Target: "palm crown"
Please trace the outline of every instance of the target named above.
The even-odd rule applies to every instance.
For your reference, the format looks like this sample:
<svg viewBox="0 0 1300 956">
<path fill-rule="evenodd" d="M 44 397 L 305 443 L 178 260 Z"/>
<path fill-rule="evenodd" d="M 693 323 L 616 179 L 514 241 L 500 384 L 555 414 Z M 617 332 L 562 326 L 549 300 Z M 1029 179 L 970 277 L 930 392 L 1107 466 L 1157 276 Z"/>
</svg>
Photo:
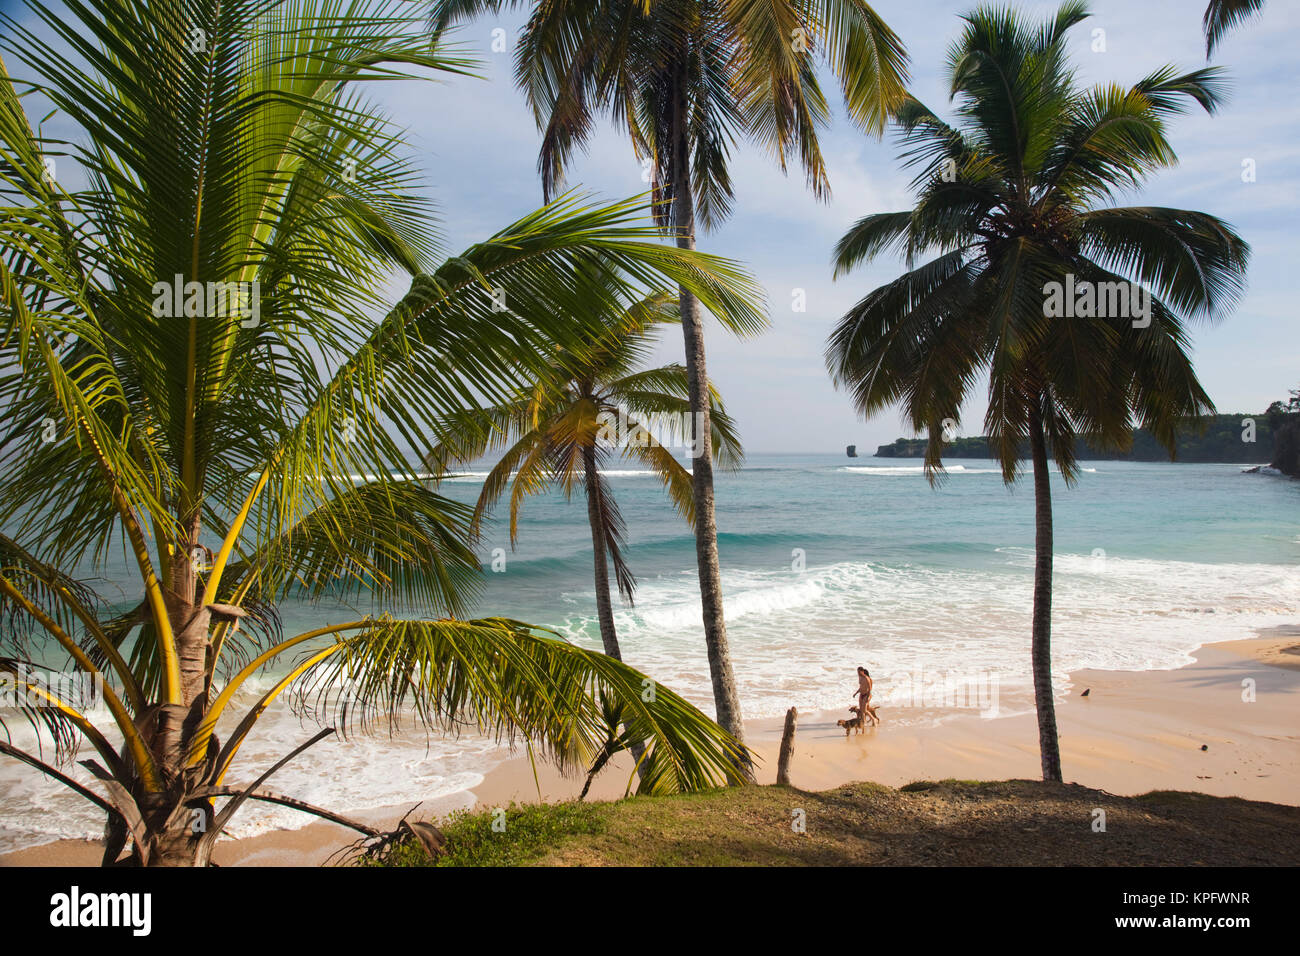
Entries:
<svg viewBox="0 0 1300 956">
<path fill-rule="evenodd" d="M 512 543 L 516 540 L 520 510 L 527 496 L 556 485 L 568 496 L 579 486 L 596 501 L 605 544 L 621 596 L 631 602 L 636 580 L 623 555 L 625 525 L 607 480 L 599 475 L 614 454 L 643 466 L 659 476 L 674 506 L 689 524 L 695 519 L 690 474 L 672 452 L 668 444 L 691 440 L 686 369 L 680 364 L 643 368 L 659 327 L 679 321 L 675 300 L 668 292 L 658 292 L 632 305 L 580 351 L 553 356 L 549 375 L 501 405 L 462 416 L 443 427 L 444 444 L 434 458 L 440 471 L 451 461 L 467 462 L 487 454 L 502 453 L 485 479 L 476 507 L 476 521 L 488 513 L 509 487 L 509 530 Z M 735 426 L 714 389 L 711 419 L 713 452 L 724 467 L 738 467 L 743 453 Z"/>
<path fill-rule="evenodd" d="M 1120 447 L 1131 439 L 1133 419 L 1173 450 L 1176 426 L 1186 417 L 1213 409 L 1186 355 L 1188 318 L 1216 319 L 1235 303 L 1243 287 L 1249 247 L 1224 223 L 1210 214 L 1160 207 L 1099 205 L 1177 160 L 1165 134 L 1165 119 L 1194 103 L 1214 112 L 1223 95 L 1219 74 L 1212 68 L 1181 74 L 1166 66 L 1126 89 L 1115 84 L 1080 90 L 1064 55 L 1064 33 L 1088 15 L 1083 3 L 1067 3 L 1037 31 L 1012 12 L 984 9 L 970 15 L 947 60 L 958 121 L 951 126 L 915 99 L 898 112 L 905 160 L 916 168 L 917 203 L 911 211 L 866 216 L 841 238 L 834 253 L 837 275 L 892 249 L 907 256 L 910 271 L 864 297 L 836 326 L 826 352 L 832 374 L 867 415 L 899 402 L 916 431 L 929 430 L 928 470 L 939 466 L 941 421 L 959 419 L 960 406 L 982 371 L 989 374 L 989 406 L 984 424 L 1008 479 L 1015 476 L 1033 419 L 1039 419 L 1063 473 L 1073 476 L 1075 434 Z M 1136 284 L 1152 293 L 1149 327 L 1118 314 L 1077 320 L 1052 318 L 1045 307 L 1046 286 L 1071 276 L 1078 282 Z M 916 267 L 914 260 L 932 249 L 937 256 Z"/>
<path fill-rule="evenodd" d="M 548 195 L 563 181 L 570 158 L 592 134 L 596 114 L 605 109 L 629 135 L 638 156 L 649 163 L 664 225 L 672 226 L 679 172 L 690 179 L 697 214 L 706 229 L 722 221 L 731 209 L 733 190 L 728 164 L 732 147 L 742 138 L 753 138 L 778 158 L 783 168 L 796 155 L 816 195 L 829 195 L 829 184 L 816 133 L 829 119 L 829 107 L 814 70 L 819 59 L 828 63 L 840 83 L 850 117 L 867 130 L 881 130 L 904 93 L 907 61 L 900 41 L 869 5 L 859 0 L 784 0 L 778 3 L 752 3 L 727 0 L 604 0 L 597 3 L 539 5 L 530 17 L 516 52 L 516 76 L 543 133 L 538 169 Z M 523 0 L 435 0 L 434 21 L 442 26 L 483 12 L 521 5 Z M 689 156 L 679 154 L 676 145 L 683 137 L 689 144 Z"/>
</svg>

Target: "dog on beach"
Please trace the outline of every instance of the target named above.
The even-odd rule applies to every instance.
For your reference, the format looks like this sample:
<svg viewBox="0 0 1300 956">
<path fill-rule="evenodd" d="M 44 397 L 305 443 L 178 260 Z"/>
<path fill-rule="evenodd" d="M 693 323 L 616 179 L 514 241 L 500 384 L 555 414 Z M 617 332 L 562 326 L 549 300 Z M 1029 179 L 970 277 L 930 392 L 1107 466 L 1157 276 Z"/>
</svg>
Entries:
<svg viewBox="0 0 1300 956">
<path fill-rule="evenodd" d="M 849 710 L 856 716 L 847 720 L 842 719 L 837 721 L 837 726 L 844 728 L 846 737 L 848 737 L 851 730 L 856 729 L 860 734 L 864 728 L 864 721 L 863 716 L 858 707 L 850 707 Z"/>
<path fill-rule="evenodd" d="M 877 712 L 876 707 L 868 703 L 865 705 L 866 715 L 873 725 L 878 725 L 880 722 Z M 859 713 L 859 717 L 861 717 L 861 712 L 856 708 L 849 708 L 852 710 Z"/>
</svg>

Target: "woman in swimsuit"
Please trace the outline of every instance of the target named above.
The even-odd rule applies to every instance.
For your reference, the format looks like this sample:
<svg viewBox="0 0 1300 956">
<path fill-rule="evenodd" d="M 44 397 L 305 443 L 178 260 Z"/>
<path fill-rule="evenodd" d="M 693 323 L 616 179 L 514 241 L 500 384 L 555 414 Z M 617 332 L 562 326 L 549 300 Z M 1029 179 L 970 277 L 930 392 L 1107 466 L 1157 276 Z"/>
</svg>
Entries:
<svg viewBox="0 0 1300 956">
<path fill-rule="evenodd" d="M 880 723 L 874 708 L 870 706 L 870 699 L 873 688 L 873 681 L 865 667 L 859 666 L 857 672 L 859 682 L 858 691 L 858 699 L 859 715 L 876 723 Z"/>
</svg>

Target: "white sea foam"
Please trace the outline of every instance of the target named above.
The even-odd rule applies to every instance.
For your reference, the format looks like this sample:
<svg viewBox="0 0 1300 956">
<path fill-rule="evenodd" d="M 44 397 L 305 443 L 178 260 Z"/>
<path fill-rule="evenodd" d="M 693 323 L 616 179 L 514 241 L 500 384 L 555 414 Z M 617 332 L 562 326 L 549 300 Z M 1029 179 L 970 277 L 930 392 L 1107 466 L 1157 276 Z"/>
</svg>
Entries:
<svg viewBox="0 0 1300 956">
<path fill-rule="evenodd" d="M 724 572 L 723 589 L 729 636 L 746 717 L 777 716 L 790 707 L 844 707 L 851 691 L 853 667 L 862 662 L 881 677 L 880 691 L 888 701 L 890 675 L 919 671 L 967 675 L 996 674 L 1004 692 L 1028 694 L 1030 617 L 1032 602 L 1032 552 L 1009 548 L 1001 553 L 1001 563 L 982 571 L 890 566 L 852 561 L 802 572 Z M 1202 644 L 1254 636 L 1258 628 L 1290 622 L 1300 598 L 1300 569 L 1275 565 L 1222 565 L 1062 554 L 1056 558 L 1053 639 L 1058 688 L 1065 689 L 1068 672 L 1085 668 L 1135 670 L 1176 668 L 1190 661 L 1190 652 Z M 646 582 L 638 591 L 636 607 L 615 612 L 624 658 L 708 710 L 712 697 L 693 574 L 679 579 Z M 569 617 L 563 629 L 575 638 L 596 644 L 597 626 L 586 614 Z M 573 603 L 589 607 L 590 595 L 571 595 Z"/>
<path fill-rule="evenodd" d="M 600 474 L 608 478 L 626 478 L 657 477 L 657 472 L 646 469 L 601 469 Z M 459 472 L 450 477 L 444 478 L 444 482 L 480 483 L 488 476 L 490 472 L 479 472 Z M 690 469 L 686 469 L 689 474 Z"/>
<path fill-rule="evenodd" d="M 658 473 L 654 471 L 646 469 L 602 469 L 599 473 L 603 476 L 616 478 L 639 477 L 657 477 Z M 692 469 L 686 468 L 688 474 Z"/>
<path fill-rule="evenodd" d="M 844 472 L 875 476 L 918 475 L 924 474 L 924 465 L 906 466 L 842 466 L 837 470 Z M 1001 474 L 1001 468 L 971 467 L 960 465 L 946 465 L 943 471 L 948 474 L 965 475 Z M 1084 467 L 1079 470 L 1085 473 L 1097 473 L 1096 467 Z M 1059 475 L 1059 469 L 1052 467 L 1051 472 Z"/>
</svg>

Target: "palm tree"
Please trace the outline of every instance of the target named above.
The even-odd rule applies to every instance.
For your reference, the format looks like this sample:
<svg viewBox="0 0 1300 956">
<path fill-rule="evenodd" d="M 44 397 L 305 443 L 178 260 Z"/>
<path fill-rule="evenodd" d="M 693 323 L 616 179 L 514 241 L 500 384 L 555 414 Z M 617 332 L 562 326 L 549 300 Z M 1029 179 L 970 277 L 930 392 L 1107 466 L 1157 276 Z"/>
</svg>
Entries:
<svg viewBox="0 0 1300 956">
<path fill-rule="evenodd" d="M 442 426 L 443 444 L 434 457 L 438 471 L 494 453 L 503 453 L 486 477 L 474 511 L 477 525 L 510 488 L 509 533 L 512 546 L 517 543 L 519 514 L 526 497 L 557 485 L 568 497 L 580 486 L 585 494 L 592 537 L 598 621 L 605 654 L 622 660 L 611 603 L 609 569 L 612 564 L 618 594 L 630 605 L 634 602 L 636 580 L 623 555 L 626 526 L 607 479 L 600 476 L 612 453 L 648 468 L 660 478 L 678 512 L 692 525 L 694 517 L 692 475 L 659 439 L 685 440 L 691 431 L 687 370 L 679 364 L 643 369 L 659 326 L 680 321 L 675 299 L 662 290 L 632 305 L 582 351 L 555 355 L 546 376 L 501 405 L 467 413 Z M 738 468 L 743 454 L 735 427 L 715 389 L 711 391 L 711 419 L 713 451 L 723 467 Z"/>
<path fill-rule="evenodd" d="M 54 734 L 55 763 L 2 742 L 0 752 L 32 765 L 93 802 L 107 814 L 105 863 L 115 863 L 130 840 L 130 861 L 151 865 L 203 864 L 233 813 L 248 799 L 276 801 L 373 833 L 326 810 L 265 791 L 262 783 L 287 761 L 332 732 L 413 718 L 431 729 L 469 725 L 513 742 L 519 735 L 567 768 L 584 768 L 603 744 L 609 701 L 654 754 L 657 789 L 696 788 L 732 779 L 740 745 L 666 687 L 643 701 L 643 674 L 511 619 L 462 619 L 479 579 L 469 512 L 417 476 L 412 455 L 432 452 L 439 420 L 503 397 L 546 370 L 542 356 L 583 345 L 615 306 L 669 283 L 683 283 L 731 322 L 758 323 L 761 297 L 750 279 L 726 261 L 663 247 L 646 208 L 630 202 L 592 208 L 565 196 L 456 256 L 441 259 L 397 131 L 354 82 L 398 76 L 405 67 L 462 72 L 468 65 L 431 45 L 401 0 L 91 0 L 55 12 L 33 1 L 29 11 L 43 35 L 4 15 L 0 47 L 30 78 L 21 84 L 0 65 L 0 483 L 0 615 L 0 666 L 36 732 Z M 242 743 L 265 709 L 285 692 L 311 698 L 330 725 L 245 786 L 225 782 Z M 374 612 L 286 638 L 273 608 L 288 595 L 368 597 Z M 109 727 L 32 675 L 57 652 L 101 688 Z M 103 572 L 120 545 L 140 585 L 140 603 L 116 607 L 73 571 Z M 38 91 L 77 132 L 64 143 L 34 131 L 18 89 Z M 270 664 L 282 669 L 242 718 L 231 705 Z M 58 769 L 84 742 L 97 791 Z M 70 192 L 44 160 L 77 161 L 88 183 Z M 397 269 L 410 275 L 410 290 L 393 306 L 374 292 Z"/>
<path fill-rule="evenodd" d="M 1212 55 L 1216 46 L 1229 31 L 1252 17 L 1261 13 L 1264 6 L 1264 0 L 1210 0 L 1203 15 L 1203 28 L 1206 39 L 1206 51 L 1207 59 Z"/>
<path fill-rule="evenodd" d="M 1153 172 L 1177 162 L 1165 134 L 1165 119 L 1192 101 L 1213 112 L 1221 101 L 1216 69 L 1181 74 L 1166 66 L 1127 89 L 1112 84 L 1083 90 L 1074 84 L 1064 49 L 1066 31 L 1088 16 L 1084 4 L 1070 2 L 1037 28 L 1009 9 L 983 8 L 965 17 L 965 31 L 949 51 L 948 70 L 959 123 L 952 127 L 914 99 L 899 114 L 905 160 L 920 170 L 913 184 L 919 193 L 913 210 L 866 216 L 841 238 L 834 255 L 837 276 L 891 249 L 906 253 L 909 272 L 869 293 L 844 316 L 830 337 L 826 353 L 831 374 L 867 416 L 899 402 L 916 430 L 930 433 L 925 464 L 932 481 L 939 477 L 942 421 L 960 419 L 960 408 L 982 374 L 990 376 L 985 426 L 1008 484 L 1017 479 L 1025 443 L 1033 465 L 1036 525 L 1032 658 L 1044 779 L 1061 780 L 1050 667 L 1052 524 L 1049 454 L 1069 485 L 1076 479 L 1075 437 L 1121 449 L 1132 442 L 1134 423 L 1148 429 L 1174 454 L 1180 422 L 1214 410 L 1187 356 L 1187 318 L 1220 318 L 1242 293 L 1249 248 L 1225 223 L 1206 213 L 1157 207 L 1103 205 L 1124 188 L 1136 188 Z M 1051 284 L 1074 281 L 1094 287 L 1150 294 L 1145 322 L 1116 306 L 1093 318 L 1050 318 Z M 938 255 L 918 267 L 912 259 L 931 249 Z"/>
<path fill-rule="evenodd" d="M 475 509 L 476 526 L 510 488 L 509 533 L 512 547 L 517 543 L 519 514 L 526 497 L 557 485 L 569 498 L 580 485 L 585 493 L 592 540 L 597 617 L 605 654 L 622 661 L 612 607 L 609 573 L 612 564 L 617 590 L 629 605 L 634 603 L 636 580 L 623 555 L 626 525 L 603 469 L 614 452 L 651 470 L 660 478 L 673 503 L 688 523 L 694 523 L 693 490 L 690 474 L 658 438 L 684 442 L 691 433 L 687 370 L 679 364 L 643 369 L 659 325 L 680 322 L 675 299 L 662 290 L 632 305 L 580 352 L 561 352 L 552 359 L 548 374 L 501 405 L 465 414 L 443 426 L 443 444 L 434 458 L 439 473 L 455 462 L 467 463 L 496 452 L 502 455 L 486 476 Z M 743 453 L 733 424 L 715 390 L 711 394 L 712 440 L 717 461 L 725 467 L 738 467 Z M 620 749 L 631 749 L 643 780 L 655 773 L 643 760 L 643 742 L 618 729 L 623 718 L 611 709 L 607 745 L 590 768 L 593 775 Z"/>
<path fill-rule="evenodd" d="M 827 199 L 829 188 L 816 130 L 829 119 L 828 105 L 814 73 L 819 55 L 839 78 L 851 118 L 867 130 L 880 131 L 903 95 L 906 81 L 905 54 L 899 39 L 864 0 L 785 0 L 760 4 L 721 0 L 603 0 L 593 3 L 536 5 L 515 57 L 517 78 L 544 134 L 538 164 L 547 196 L 563 181 L 569 159 L 591 136 L 595 112 L 606 112 L 627 131 L 637 157 L 648 164 L 662 227 L 682 249 L 695 249 L 697 223 L 711 229 L 729 214 L 734 193 L 727 160 L 736 141 L 748 137 L 764 145 L 784 167 L 795 152 L 815 195 Z M 728 651 L 718 557 L 711 447 L 701 440 L 693 464 L 696 546 L 704 628 L 718 721 L 739 740 L 743 734 L 740 706 Z M 684 287 L 679 294 L 692 413 L 700 435 L 709 435 L 709 389 L 699 301 Z M 483 13 L 522 5 L 525 0 L 433 0 L 433 20 L 438 28 Z"/>
</svg>

